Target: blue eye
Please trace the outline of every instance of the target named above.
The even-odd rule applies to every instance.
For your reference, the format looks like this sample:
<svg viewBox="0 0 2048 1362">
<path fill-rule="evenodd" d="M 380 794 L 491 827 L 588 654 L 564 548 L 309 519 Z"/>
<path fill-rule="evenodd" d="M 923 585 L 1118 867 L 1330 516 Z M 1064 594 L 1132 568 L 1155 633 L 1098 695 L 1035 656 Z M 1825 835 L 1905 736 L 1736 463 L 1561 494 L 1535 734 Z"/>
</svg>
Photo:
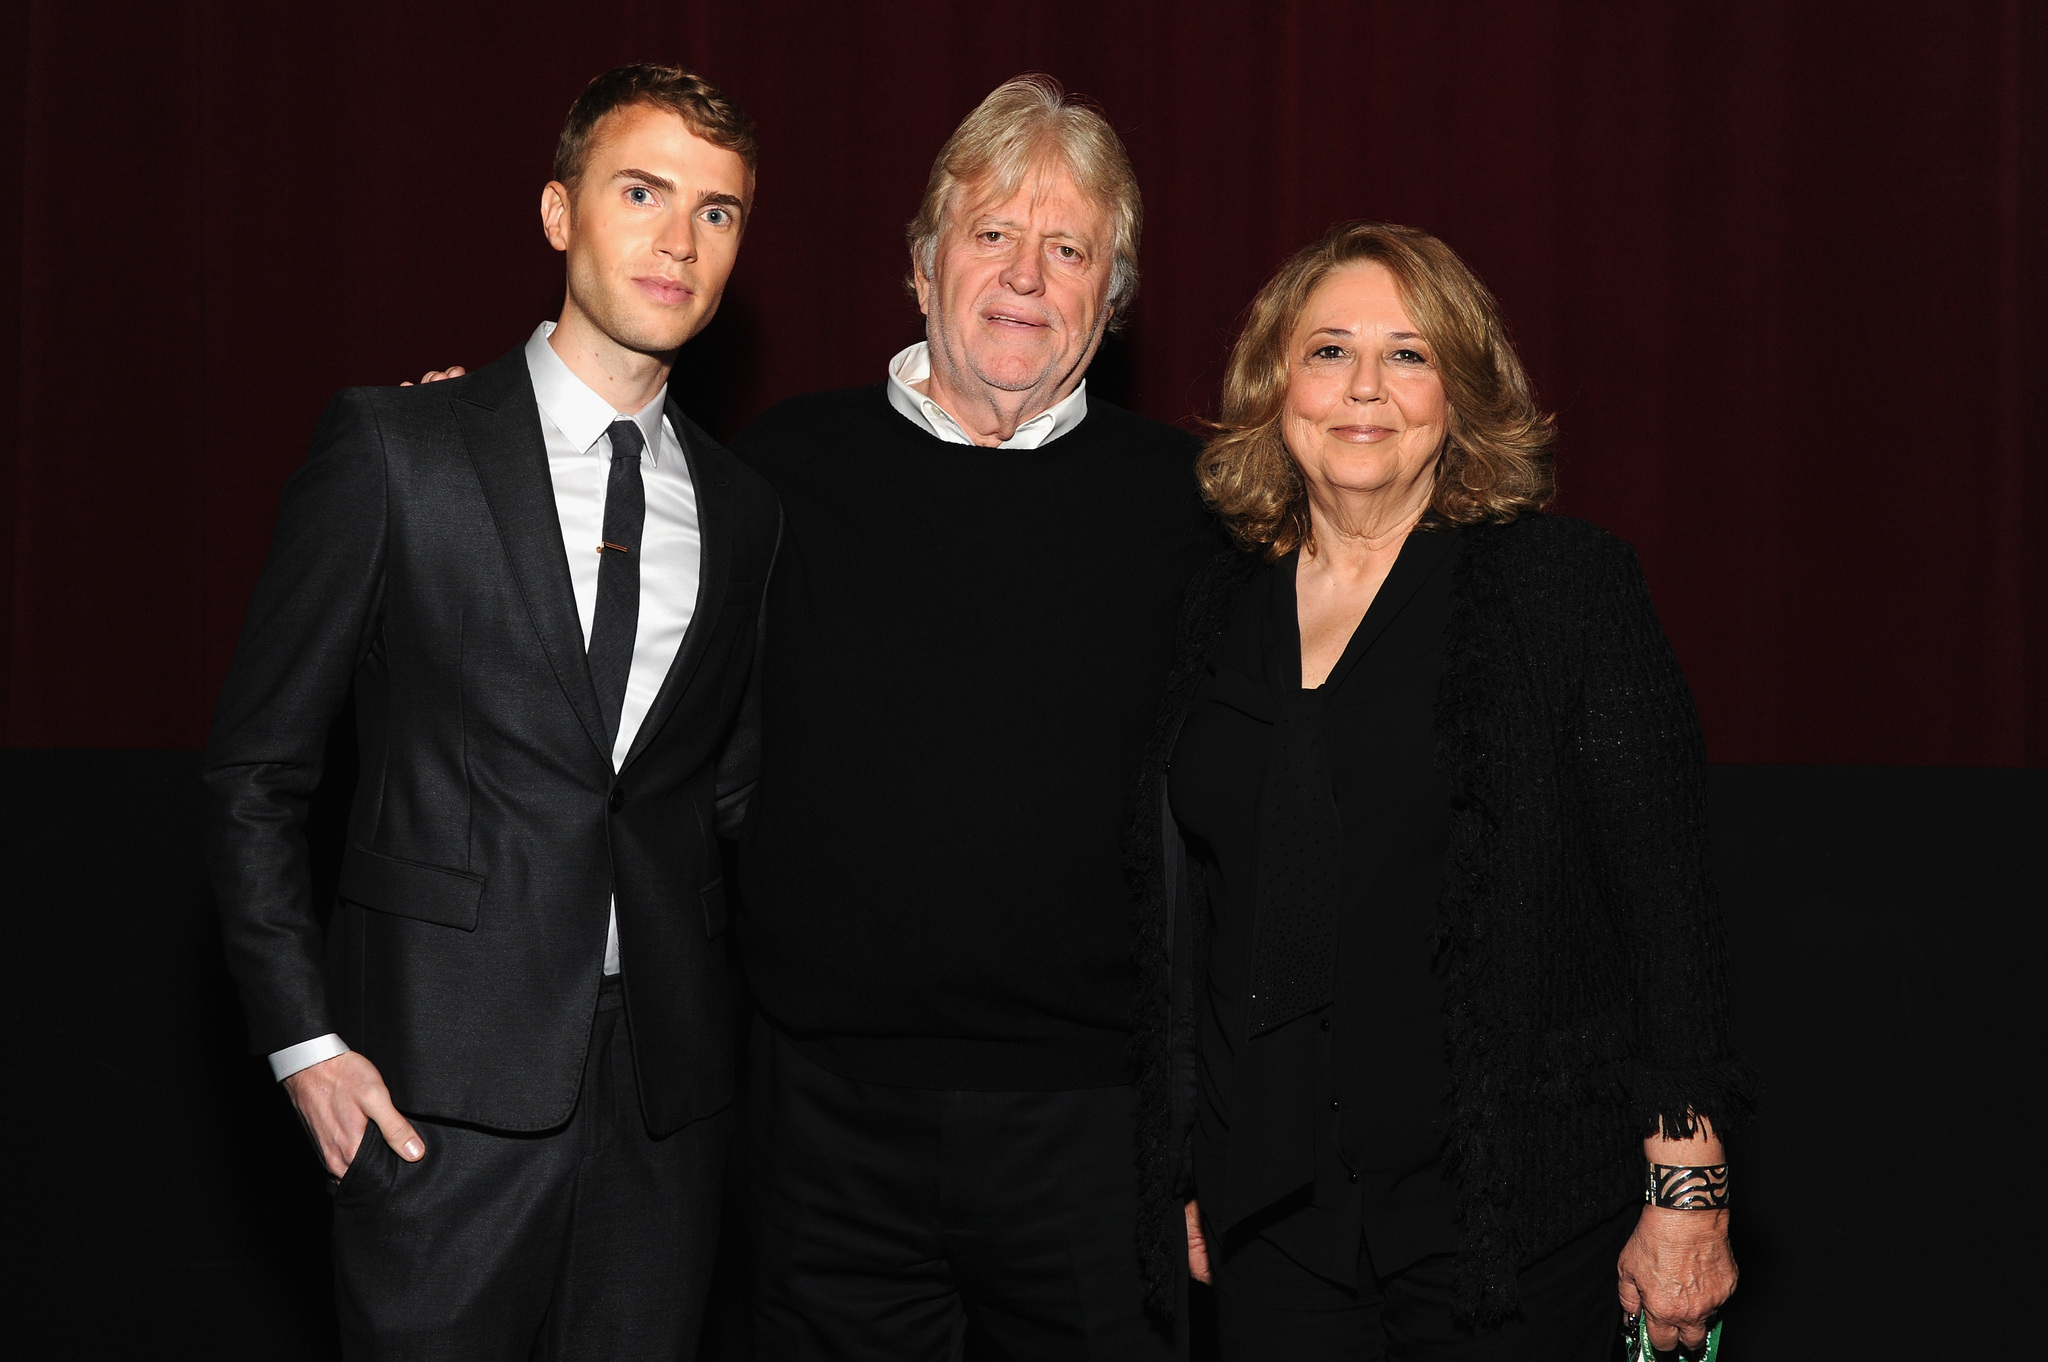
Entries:
<svg viewBox="0 0 2048 1362">
<path fill-rule="evenodd" d="M 652 202 L 652 192 L 644 187 L 636 186 L 627 191 L 629 200 L 640 205 L 645 205 Z"/>
<path fill-rule="evenodd" d="M 729 219 L 725 209 L 714 208 L 706 212 L 706 220 L 714 225 L 724 225 Z"/>
</svg>

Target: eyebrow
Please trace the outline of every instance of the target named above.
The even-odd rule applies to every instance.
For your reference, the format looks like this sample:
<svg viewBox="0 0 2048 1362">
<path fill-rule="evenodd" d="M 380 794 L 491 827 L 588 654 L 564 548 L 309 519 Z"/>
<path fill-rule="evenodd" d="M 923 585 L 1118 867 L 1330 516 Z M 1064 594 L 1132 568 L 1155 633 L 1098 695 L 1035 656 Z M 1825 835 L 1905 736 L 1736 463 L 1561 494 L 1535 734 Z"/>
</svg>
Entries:
<svg viewBox="0 0 2048 1362">
<path fill-rule="evenodd" d="M 639 180 L 667 194 L 673 194 L 676 189 L 675 183 L 666 178 L 638 168 L 627 168 L 616 171 L 613 180 Z"/>
<path fill-rule="evenodd" d="M 1323 327 L 1311 332 L 1312 337 L 1324 334 L 1349 337 L 1354 334 L 1350 329 L 1338 327 Z M 1424 340 L 1420 334 L 1406 331 L 1394 331 L 1385 334 L 1387 340 Z"/>
<path fill-rule="evenodd" d="M 1027 232 L 1029 224 L 1019 220 L 991 215 L 974 219 L 972 230 L 977 232 L 991 228 L 1004 228 Z M 1090 247 L 1094 246 L 1094 239 L 1078 231 L 1072 230 L 1054 230 L 1043 234 L 1049 238 L 1070 240 Z"/>
</svg>

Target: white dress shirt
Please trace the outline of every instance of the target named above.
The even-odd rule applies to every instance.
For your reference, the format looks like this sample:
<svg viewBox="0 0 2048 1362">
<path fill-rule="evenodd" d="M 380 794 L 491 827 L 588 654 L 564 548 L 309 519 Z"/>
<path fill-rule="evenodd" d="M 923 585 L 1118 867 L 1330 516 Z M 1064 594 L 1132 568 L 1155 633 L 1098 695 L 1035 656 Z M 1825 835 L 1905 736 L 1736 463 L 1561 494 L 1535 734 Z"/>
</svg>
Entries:
<svg viewBox="0 0 2048 1362">
<path fill-rule="evenodd" d="M 928 382 L 930 375 L 930 359 L 927 343 L 919 342 L 899 352 L 889 363 L 887 392 L 891 404 L 910 421 L 944 441 L 963 445 L 975 443 L 961 425 L 941 406 L 911 385 Z M 1020 424 L 1013 436 L 995 447 L 1003 449 L 1035 449 L 1077 427 L 1087 414 L 1084 378 L 1071 394 L 1047 410 Z"/>
<path fill-rule="evenodd" d="M 641 548 L 640 600 L 635 646 L 612 757 L 615 772 L 623 762 L 665 679 L 695 612 L 701 565 L 701 530 L 694 488 L 679 438 L 664 415 L 666 388 L 638 412 L 630 414 L 646 440 L 641 462 L 646 505 Z M 598 586 L 603 519 L 612 458 L 608 427 L 622 415 L 573 373 L 547 341 L 556 323 L 542 322 L 526 345 L 525 356 L 539 409 L 554 496 L 578 614 L 587 648 Z M 276 1080 L 348 1050 L 338 1035 L 324 1035 L 269 1055 Z M 614 900 L 609 923 L 603 970 L 608 975 L 620 972 L 620 946 Z"/>
</svg>

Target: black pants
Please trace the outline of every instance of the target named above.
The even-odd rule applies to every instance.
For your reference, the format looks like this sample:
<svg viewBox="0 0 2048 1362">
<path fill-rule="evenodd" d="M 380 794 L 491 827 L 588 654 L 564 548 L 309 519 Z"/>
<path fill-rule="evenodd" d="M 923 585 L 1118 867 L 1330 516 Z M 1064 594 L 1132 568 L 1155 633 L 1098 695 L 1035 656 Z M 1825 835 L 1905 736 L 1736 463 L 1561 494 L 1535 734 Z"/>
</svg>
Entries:
<svg viewBox="0 0 2048 1362">
<path fill-rule="evenodd" d="M 1221 1362 L 1491 1362 L 1606 1362 L 1620 1355 L 1621 1313 L 1618 1302 L 1616 1261 L 1639 1216 L 1640 1207 L 1631 1207 L 1524 1269 L 1520 1275 L 1522 1313 L 1503 1327 L 1478 1331 L 1457 1324 L 1452 1313 L 1451 1255 L 1432 1256 L 1383 1278 L 1361 1265 L 1361 1288 L 1354 1292 L 1306 1270 L 1261 1236 L 1231 1246 L 1214 1275 Z"/>
<path fill-rule="evenodd" d="M 508 1134 L 413 1118 L 428 1152 L 419 1164 L 405 1164 L 372 1126 L 347 1173 L 335 1189 L 333 1248 L 345 1355 L 351 1359 L 599 1359 L 616 1362 L 694 1357 L 718 1227 L 722 1169 L 734 1114 L 727 1111 L 657 1141 L 643 1125 L 619 986 L 610 979 L 602 990 L 576 1111 L 564 1127 L 538 1134 Z"/>
<path fill-rule="evenodd" d="M 1023 1362 L 1143 1362 L 1168 1355 L 1169 1338 L 1143 1311 L 1136 1248 L 1135 1094 L 1127 1087 L 1047 1092 L 935 1091 L 853 1081 L 820 1069 L 762 1023 L 756 1025 L 751 1051 L 749 1142 L 753 1152 L 758 1355 L 762 1362 L 942 1362 L 959 1357 L 971 1325 L 979 1352 Z"/>
</svg>

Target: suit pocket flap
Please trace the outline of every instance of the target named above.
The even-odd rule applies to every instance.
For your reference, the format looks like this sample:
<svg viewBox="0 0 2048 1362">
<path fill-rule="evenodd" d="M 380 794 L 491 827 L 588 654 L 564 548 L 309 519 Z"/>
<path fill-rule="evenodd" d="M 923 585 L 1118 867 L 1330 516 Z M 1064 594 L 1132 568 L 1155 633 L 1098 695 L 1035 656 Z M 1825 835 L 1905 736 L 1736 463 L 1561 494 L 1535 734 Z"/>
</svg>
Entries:
<svg viewBox="0 0 2048 1362">
<path fill-rule="evenodd" d="M 702 888 L 701 895 L 705 917 L 707 936 L 714 937 L 724 932 L 727 926 L 727 904 L 722 875 Z"/>
<path fill-rule="evenodd" d="M 340 897 L 365 908 L 468 931 L 476 930 L 484 878 L 467 872 L 381 855 L 351 844 L 344 855 L 339 884 Z"/>
</svg>

